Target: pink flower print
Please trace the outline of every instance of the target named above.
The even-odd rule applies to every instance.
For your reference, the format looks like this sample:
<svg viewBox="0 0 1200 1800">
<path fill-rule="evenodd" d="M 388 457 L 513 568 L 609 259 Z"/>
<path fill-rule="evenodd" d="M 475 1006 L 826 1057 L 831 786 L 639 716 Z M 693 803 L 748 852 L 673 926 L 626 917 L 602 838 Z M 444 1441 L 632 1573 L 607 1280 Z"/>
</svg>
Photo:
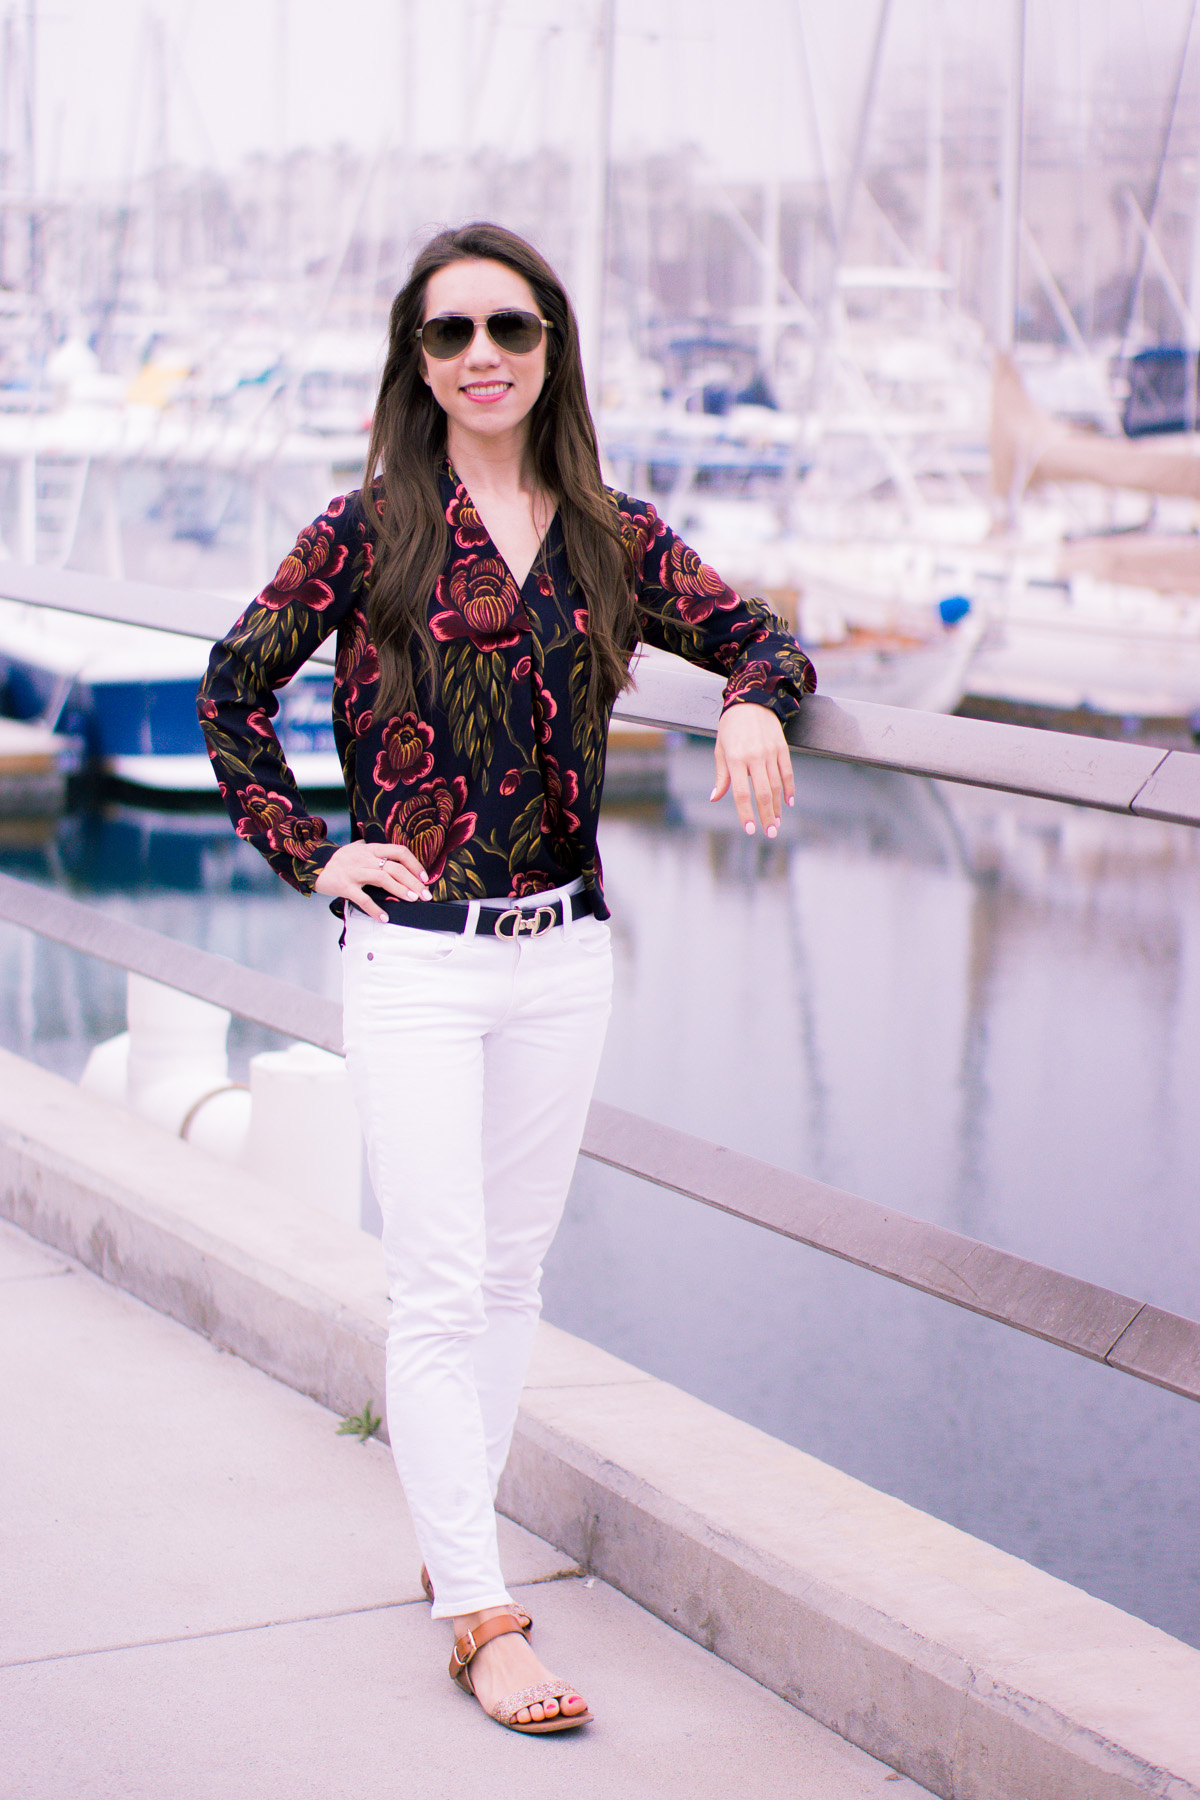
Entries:
<svg viewBox="0 0 1200 1800">
<path fill-rule="evenodd" d="M 512 878 L 510 889 L 510 897 L 518 900 L 551 890 L 555 884 L 549 875 L 541 871 L 531 870 L 517 872 Z"/>
<path fill-rule="evenodd" d="M 466 637 L 478 651 L 489 652 L 516 645 L 529 624 L 517 589 L 504 563 L 496 558 L 472 557 L 454 565 L 448 583 L 444 576 L 438 580 L 437 601 L 442 609 L 431 617 L 430 626 L 435 638 L 444 642 Z"/>
<path fill-rule="evenodd" d="M 244 815 L 236 824 L 237 835 L 247 842 L 258 836 L 264 837 L 271 849 L 300 857 L 305 856 L 314 844 L 321 842 L 326 834 L 323 822 L 306 817 L 293 816 L 291 801 L 285 796 L 266 789 L 260 784 L 251 784 L 246 790 L 237 790 L 237 798 Z"/>
<path fill-rule="evenodd" d="M 541 832 L 550 839 L 553 847 L 558 849 L 565 845 L 571 835 L 580 832 L 580 820 L 569 809 L 578 799 L 579 787 L 578 776 L 574 770 L 561 771 L 555 758 L 547 755 L 542 758 L 544 798 Z"/>
<path fill-rule="evenodd" d="M 735 609 L 740 603 L 739 596 L 725 584 L 715 570 L 702 562 L 697 554 L 676 538 L 670 545 L 660 567 L 660 579 L 665 592 L 674 598 L 677 611 L 689 624 L 700 624 L 707 620 L 716 609 L 725 611 Z"/>
<path fill-rule="evenodd" d="M 454 534 L 455 542 L 459 548 L 467 550 L 477 549 L 489 543 L 490 537 L 469 494 L 460 482 L 446 510 L 446 519 Z"/>
<path fill-rule="evenodd" d="M 359 610 L 354 616 L 351 628 L 344 639 L 338 655 L 336 671 L 336 684 L 343 692 L 347 707 L 353 707 L 365 691 L 374 687 L 379 682 L 380 674 L 377 650 L 370 638 L 365 615 Z"/>
<path fill-rule="evenodd" d="M 440 879 L 449 854 L 472 838 L 477 824 L 477 815 L 463 811 L 467 791 L 465 778 L 457 775 L 451 784 L 440 778 L 424 782 L 416 792 L 397 802 L 388 817 L 386 831 L 388 841 L 405 845 L 416 857 L 432 883 Z"/>
<path fill-rule="evenodd" d="M 545 686 L 539 674 L 535 670 L 532 674 L 532 727 L 535 737 L 543 744 L 548 744 L 553 736 L 551 722 L 557 714 L 557 704 L 553 696 Z"/>
<path fill-rule="evenodd" d="M 427 776 L 433 769 L 433 757 L 430 750 L 434 735 L 432 728 L 411 711 L 401 717 L 391 719 L 384 728 L 382 748 L 377 757 L 374 772 L 375 783 L 389 792 L 402 783 L 409 786 Z"/>
<path fill-rule="evenodd" d="M 346 559 L 346 546 L 336 543 L 332 526 L 323 518 L 301 532 L 293 549 L 280 566 L 273 580 L 258 596 L 258 604 L 274 612 L 299 603 L 315 611 L 323 611 L 333 600 L 333 591 L 324 577 L 332 577 L 340 571 Z"/>
<path fill-rule="evenodd" d="M 752 661 L 732 676 L 725 686 L 724 699 L 727 704 L 743 695 L 750 690 L 769 691 L 778 685 L 770 664 L 765 661 Z"/>
<path fill-rule="evenodd" d="M 260 708 L 250 713 L 247 718 L 247 724 L 256 734 L 263 738 L 272 740 L 276 739 L 276 734 L 269 718 L 265 711 Z"/>
</svg>

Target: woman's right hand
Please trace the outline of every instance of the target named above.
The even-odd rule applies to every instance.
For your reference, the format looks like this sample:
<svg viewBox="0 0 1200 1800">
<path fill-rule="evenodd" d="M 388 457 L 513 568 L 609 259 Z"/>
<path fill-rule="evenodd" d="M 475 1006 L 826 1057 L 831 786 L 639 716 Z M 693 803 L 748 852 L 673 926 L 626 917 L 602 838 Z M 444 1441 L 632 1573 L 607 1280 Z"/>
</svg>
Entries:
<svg viewBox="0 0 1200 1800">
<path fill-rule="evenodd" d="M 403 846 L 358 840 L 339 848 L 324 866 L 314 885 L 314 892 L 348 900 L 373 919 L 386 923 L 389 915 L 364 891 L 367 885 L 406 901 L 430 900 L 432 896 L 428 884 L 428 876 L 412 853 Z"/>
</svg>

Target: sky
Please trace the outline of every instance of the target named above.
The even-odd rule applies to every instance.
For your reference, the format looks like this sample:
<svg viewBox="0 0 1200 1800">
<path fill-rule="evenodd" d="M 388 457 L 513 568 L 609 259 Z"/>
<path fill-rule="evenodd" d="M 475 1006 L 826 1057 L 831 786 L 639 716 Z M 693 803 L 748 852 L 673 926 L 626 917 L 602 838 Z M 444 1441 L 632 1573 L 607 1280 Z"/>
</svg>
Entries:
<svg viewBox="0 0 1200 1800">
<path fill-rule="evenodd" d="M 165 136 L 173 161 L 228 167 L 250 151 L 346 142 L 370 152 L 388 140 L 424 151 L 487 146 L 512 154 L 546 142 L 575 147 L 596 133 L 599 58 L 595 47 L 603 0 L 212 0 L 36 0 L 39 173 L 42 184 L 67 185 L 95 176 L 116 181 L 152 166 Z M 726 175 L 815 175 L 821 161 L 835 173 L 848 161 L 880 0 L 614 0 L 613 143 L 615 155 L 693 143 Z M 1164 74 L 1178 51 L 1193 0 L 1031 0 L 1027 32 L 1030 85 L 1087 86 L 1098 58 L 1116 56 L 1135 76 Z M 1009 0 L 892 0 L 883 70 L 885 88 L 927 58 L 931 37 L 1003 68 Z M 1193 45 L 1194 74 L 1200 87 L 1200 27 Z M 3 9 L 24 20 L 30 0 Z"/>
</svg>

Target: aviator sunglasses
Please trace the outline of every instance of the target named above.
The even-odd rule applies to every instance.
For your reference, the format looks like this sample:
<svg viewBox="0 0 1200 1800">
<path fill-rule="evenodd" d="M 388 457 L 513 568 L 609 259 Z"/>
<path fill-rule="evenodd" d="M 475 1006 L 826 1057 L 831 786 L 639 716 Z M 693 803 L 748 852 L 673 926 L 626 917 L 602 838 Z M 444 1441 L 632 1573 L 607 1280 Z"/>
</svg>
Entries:
<svg viewBox="0 0 1200 1800">
<path fill-rule="evenodd" d="M 491 341 L 504 354 L 523 355 L 534 351 L 542 341 L 543 329 L 551 329 L 551 322 L 526 311 L 511 309 L 496 310 L 480 322 L 466 315 L 448 314 L 429 319 L 413 333 L 429 356 L 437 360 L 450 360 L 464 353 L 473 340 L 477 324 L 482 322 Z"/>
</svg>

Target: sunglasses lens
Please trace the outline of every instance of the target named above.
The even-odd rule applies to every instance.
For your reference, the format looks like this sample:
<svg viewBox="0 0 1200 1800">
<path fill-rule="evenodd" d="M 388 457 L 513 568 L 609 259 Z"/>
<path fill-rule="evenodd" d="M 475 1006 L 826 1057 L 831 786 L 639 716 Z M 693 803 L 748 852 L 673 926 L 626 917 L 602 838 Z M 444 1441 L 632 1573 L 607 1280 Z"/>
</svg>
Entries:
<svg viewBox="0 0 1200 1800">
<path fill-rule="evenodd" d="M 534 350 L 541 341 L 543 328 L 540 318 L 524 311 L 511 310 L 493 313 L 487 320 L 487 330 L 493 341 L 500 350 L 510 354 L 526 354 Z"/>
<path fill-rule="evenodd" d="M 474 334 L 474 321 L 464 316 L 450 315 L 431 319 L 425 323 L 421 331 L 421 342 L 426 353 L 438 360 L 449 360 L 463 353 L 470 343 Z"/>
<path fill-rule="evenodd" d="M 518 310 L 502 310 L 489 315 L 486 321 L 487 332 L 496 347 L 508 354 L 526 354 L 536 349 L 542 338 L 543 328 L 540 318 L 533 314 Z M 462 354 L 473 340 L 476 325 L 471 318 L 461 315 L 445 315 L 428 320 L 420 329 L 420 339 L 425 352 L 436 360 L 450 360 Z"/>
</svg>

